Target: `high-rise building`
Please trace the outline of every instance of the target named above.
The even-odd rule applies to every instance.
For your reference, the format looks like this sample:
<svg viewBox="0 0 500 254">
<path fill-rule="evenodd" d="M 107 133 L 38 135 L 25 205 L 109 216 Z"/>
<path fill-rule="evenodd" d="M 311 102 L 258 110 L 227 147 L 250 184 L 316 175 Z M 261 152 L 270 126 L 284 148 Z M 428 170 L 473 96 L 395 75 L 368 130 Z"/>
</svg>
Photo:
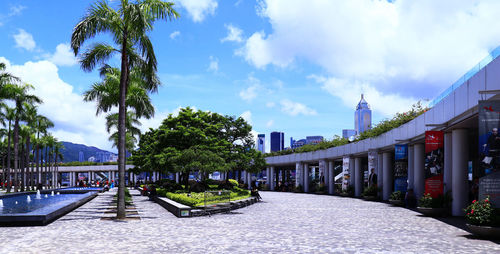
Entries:
<svg viewBox="0 0 500 254">
<path fill-rule="evenodd" d="M 265 134 L 258 134 L 257 145 L 257 150 L 263 152 L 261 153 L 265 153 Z"/>
<path fill-rule="evenodd" d="M 84 155 L 83 151 L 80 151 L 79 154 L 79 162 L 83 162 L 84 160 Z"/>
<path fill-rule="evenodd" d="M 355 130 L 358 135 L 363 132 L 367 130 L 371 129 L 371 110 L 368 103 L 365 100 L 363 94 L 361 94 L 361 99 L 356 108 L 355 115 Z"/>
<path fill-rule="evenodd" d="M 271 152 L 275 152 L 280 151 L 284 149 L 284 133 L 282 132 L 271 132 L 270 137 L 271 148 L 270 150 Z"/>
</svg>

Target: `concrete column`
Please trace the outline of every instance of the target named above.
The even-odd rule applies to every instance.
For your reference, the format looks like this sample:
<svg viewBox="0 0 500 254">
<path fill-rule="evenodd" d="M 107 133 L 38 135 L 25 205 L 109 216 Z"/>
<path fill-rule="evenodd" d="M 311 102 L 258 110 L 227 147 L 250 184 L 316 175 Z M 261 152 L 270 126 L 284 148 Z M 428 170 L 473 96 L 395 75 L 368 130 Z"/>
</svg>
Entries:
<svg viewBox="0 0 500 254">
<path fill-rule="evenodd" d="M 69 172 L 69 182 L 68 186 L 70 187 L 74 185 L 74 181 L 73 174 L 72 172 Z"/>
<path fill-rule="evenodd" d="M 424 173 L 425 153 L 425 148 L 424 144 L 420 143 L 414 145 L 414 191 L 417 198 L 418 199 L 424 194 L 425 188 L 425 177 Z"/>
<path fill-rule="evenodd" d="M 452 146 L 452 133 L 444 133 L 444 165 L 443 174 L 444 192 L 451 191 L 452 189 L 452 151 L 453 147 Z"/>
<path fill-rule="evenodd" d="M 408 189 L 414 189 L 414 147 L 415 146 L 412 145 L 408 146 Z"/>
<path fill-rule="evenodd" d="M 469 146 L 468 137 L 468 131 L 465 129 L 457 129 L 452 131 L 452 177 L 452 216 L 463 216 L 464 214 L 463 209 L 467 206 L 468 192 L 468 183 L 467 179 L 468 169 Z"/>
<path fill-rule="evenodd" d="M 299 185 L 303 187 L 303 163 L 301 162 L 296 162 L 296 166 L 295 173 L 296 178 L 295 187 L 299 187 Z"/>
<path fill-rule="evenodd" d="M 328 193 L 332 195 L 335 191 L 334 171 L 334 161 L 329 161 L 328 164 Z"/>
<path fill-rule="evenodd" d="M 325 184 L 326 186 L 326 176 L 327 166 L 328 164 L 326 160 L 320 160 L 319 163 L 319 168 L 318 179 L 320 180 L 320 184 Z M 323 182 L 321 182 L 321 179 L 323 179 Z"/>
<path fill-rule="evenodd" d="M 350 172 L 349 186 L 355 187 L 355 161 L 353 157 L 349 158 L 349 174 Z"/>
<path fill-rule="evenodd" d="M 179 183 L 180 181 L 180 174 L 181 173 L 177 172 L 175 174 L 175 179 L 176 183 Z M 223 174 L 225 173 L 221 172 L 220 171 L 221 180 L 225 180 L 223 179 L 221 178 L 223 178 Z"/>
<path fill-rule="evenodd" d="M 247 186 L 250 191 L 252 188 L 252 174 L 249 172 L 248 172 L 246 177 L 247 181 Z"/>
<path fill-rule="evenodd" d="M 268 186 L 269 189 L 271 185 L 270 182 L 271 177 L 270 176 L 270 167 L 267 167 L 266 170 L 266 177 L 267 179 L 266 183 Z"/>
<path fill-rule="evenodd" d="M 92 176 L 90 171 L 88 171 L 88 182 L 90 183 L 92 180 Z"/>
<path fill-rule="evenodd" d="M 361 168 L 361 158 L 357 157 L 356 157 L 354 161 L 355 161 L 354 171 L 355 171 L 354 177 L 355 179 L 355 197 L 360 197 L 362 192 L 363 186 L 363 177 Z"/>
<path fill-rule="evenodd" d="M 268 176 L 268 178 L 269 186 L 270 190 L 274 191 L 275 187 L 274 179 L 275 175 L 275 168 L 276 167 L 272 166 L 270 168 L 270 176 Z"/>
<path fill-rule="evenodd" d="M 379 188 L 383 188 L 383 153 L 378 153 L 377 156 L 377 185 Z M 383 192 L 379 192 L 379 195 L 383 194 L 381 193 Z"/>
<path fill-rule="evenodd" d="M 242 180 L 244 184 L 248 184 L 247 181 L 247 174 L 245 170 L 244 170 L 242 171 L 241 172 L 242 176 Z"/>
<path fill-rule="evenodd" d="M 382 188 L 383 197 L 382 195 L 383 200 L 388 200 L 393 190 L 393 171 L 392 158 L 392 153 L 388 152 L 384 152 L 383 155 L 383 190 Z"/>
<path fill-rule="evenodd" d="M 309 183 L 310 179 L 309 174 L 309 165 L 308 163 L 304 163 L 304 172 L 303 176 L 304 182 L 303 187 L 304 185 L 304 192 L 309 192 Z"/>
<path fill-rule="evenodd" d="M 327 192 L 328 191 L 329 181 L 329 161 L 326 161 L 325 159 L 324 164 L 324 168 L 323 172 L 324 180 L 324 184 L 326 188 Z"/>
</svg>

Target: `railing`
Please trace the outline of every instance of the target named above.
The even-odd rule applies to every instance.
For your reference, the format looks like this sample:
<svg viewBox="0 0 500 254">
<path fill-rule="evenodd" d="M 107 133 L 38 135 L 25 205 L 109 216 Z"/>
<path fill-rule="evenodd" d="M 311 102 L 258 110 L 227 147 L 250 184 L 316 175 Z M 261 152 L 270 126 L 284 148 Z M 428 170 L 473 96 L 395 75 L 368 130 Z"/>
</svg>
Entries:
<svg viewBox="0 0 500 254">
<path fill-rule="evenodd" d="M 472 68 L 461 77 L 448 88 L 433 100 L 430 102 L 429 107 L 433 107 L 434 106 L 449 95 L 468 80 L 476 74 L 483 68 L 490 63 L 499 56 L 500 56 L 500 46 L 499 46 L 492 51 L 475 66 Z"/>
</svg>

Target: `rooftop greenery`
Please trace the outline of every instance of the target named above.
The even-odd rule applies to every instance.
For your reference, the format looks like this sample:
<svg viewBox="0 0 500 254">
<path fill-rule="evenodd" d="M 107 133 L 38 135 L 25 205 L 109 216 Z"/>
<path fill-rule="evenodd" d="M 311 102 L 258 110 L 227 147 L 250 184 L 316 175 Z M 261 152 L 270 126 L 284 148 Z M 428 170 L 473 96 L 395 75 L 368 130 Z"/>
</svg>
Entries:
<svg viewBox="0 0 500 254">
<path fill-rule="evenodd" d="M 414 119 L 422 114 L 428 110 L 428 107 L 423 107 L 420 101 L 416 102 L 418 103 L 413 104 L 411 109 L 407 111 L 402 113 L 398 113 L 391 119 L 385 119 L 376 125 L 371 129 L 364 132 L 357 136 L 353 142 L 357 142 L 369 138 L 373 138 L 378 136 L 402 125 Z M 313 144 L 305 145 L 301 147 L 294 149 L 290 149 L 277 152 L 267 153 L 263 156 L 268 157 L 291 154 L 294 153 L 302 153 L 309 152 L 326 149 L 343 145 L 350 143 L 347 139 L 335 135 L 333 139 L 321 142 L 317 144 Z"/>
</svg>

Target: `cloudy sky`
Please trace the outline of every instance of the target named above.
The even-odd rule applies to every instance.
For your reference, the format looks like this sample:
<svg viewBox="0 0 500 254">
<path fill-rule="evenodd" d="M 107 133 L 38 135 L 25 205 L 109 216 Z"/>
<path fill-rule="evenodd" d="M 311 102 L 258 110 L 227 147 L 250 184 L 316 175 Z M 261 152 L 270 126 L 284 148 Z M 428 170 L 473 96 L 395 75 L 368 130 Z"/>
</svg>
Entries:
<svg viewBox="0 0 500 254">
<path fill-rule="evenodd" d="M 150 35 L 159 63 L 158 70 L 163 85 L 157 94 L 152 95 L 156 111 L 155 118 L 142 121 L 144 130 L 157 126 L 170 113 L 174 113 L 181 107 L 189 106 L 228 115 L 242 116 L 252 124 L 255 133 L 265 133 L 268 140 L 270 131 L 285 131 L 285 146 L 289 146 L 289 137 L 299 139 L 309 135 L 322 135 L 328 139 L 341 134 L 341 130 L 354 128 L 353 112 L 362 92 L 372 108 L 374 123 L 410 108 L 412 104 L 420 100 L 432 100 L 500 44 L 500 0 L 422 0 L 418 1 L 400 0 L 261 0 L 177 0 L 175 9 L 182 15 L 180 19 L 170 22 L 159 21 Z M 71 32 L 93 1 L 35 0 L 18 1 L 2 0 L 0 4 L 0 61 L 6 63 L 9 71 L 36 87 L 35 93 L 45 101 L 38 110 L 54 121 L 56 126 L 50 131 L 59 139 L 113 150 L 107 139 L 103 116 L 95 116 L 95 104 L 82 102 L 82 93 L 99 80 L 98 74 L 83 72 L 69 48 Z M 109 37 L 100 35 L 95 41 L 107 41 Z M 110 63 L 119 66 L 116 58 Z"/>
</svg>

